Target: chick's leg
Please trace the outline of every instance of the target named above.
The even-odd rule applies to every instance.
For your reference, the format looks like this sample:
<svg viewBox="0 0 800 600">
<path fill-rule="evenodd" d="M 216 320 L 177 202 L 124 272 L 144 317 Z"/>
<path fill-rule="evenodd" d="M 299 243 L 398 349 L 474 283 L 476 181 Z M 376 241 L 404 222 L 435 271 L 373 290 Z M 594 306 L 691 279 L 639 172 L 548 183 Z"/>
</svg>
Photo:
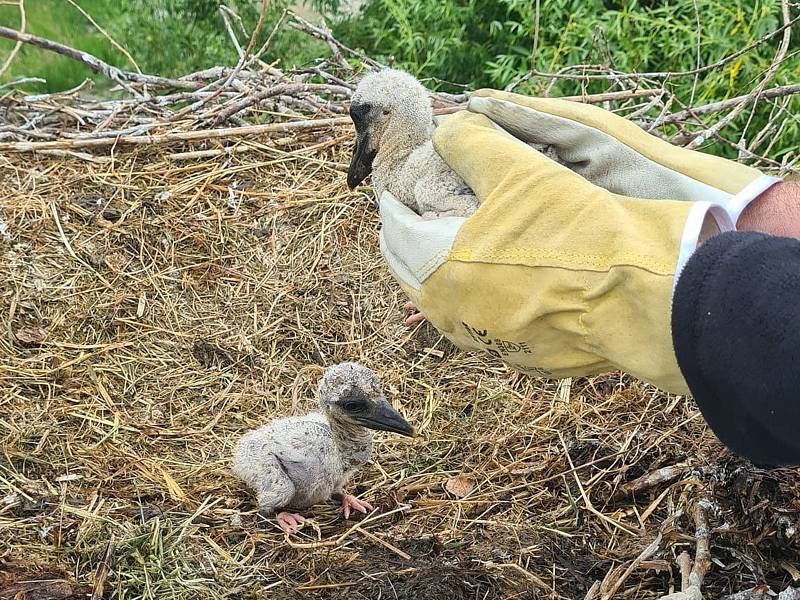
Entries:
<svg viewBox="0 0 800 600">
<path fill-rule="evenodd" d="M 297 531 L 305 520 L 301 515 L 284 511 L 278 512 L 280 508 L 290 506 L 296 492 L 294 484 L 275 455 L 270 454 L 258 462 L 257 469 L 247 473 L 248 482 L 255 490 L 260 509 L 260 513 L 266 517 L 277 512 L 276 519 L 279 526 L 285 533 L 293 533 Z"/>
<path fill-rule="evenodd" d="M 338 492 L 332 495 L 332 498 L 341 502 L 341 507 L 345 519 L 349 518 L 351 511 L 357 511 L 366 514 L 370 511 L 374 510 L 373 506 L 367 502 L 350 495 L 343 492 Z"/>
<path fill-rule="evenodd" d="M 299 530 L 302 525 L 305 521 L 305 518 L 299 514 L 286 512 L 279 512 L 276 517 L 278 524 L 283 531 L 289 534 L 294 533 Z"/>
<path fill-rule="evenodd" d="M 412 313 L 405 320 L 405 324 L 410 327 L 415 325 L 426 320 L 424 313 L 417 311 L 417 307 L 411 302 L 406 302 L 402 308 L 407 311 Z"/>
</svg>

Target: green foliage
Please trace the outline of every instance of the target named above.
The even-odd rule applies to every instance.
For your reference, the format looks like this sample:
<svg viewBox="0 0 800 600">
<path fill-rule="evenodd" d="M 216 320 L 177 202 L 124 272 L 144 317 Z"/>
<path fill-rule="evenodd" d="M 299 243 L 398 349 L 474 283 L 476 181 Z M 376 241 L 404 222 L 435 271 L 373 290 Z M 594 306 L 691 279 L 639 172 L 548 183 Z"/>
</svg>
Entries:
<svg viewBox="0 0 800 600">
<path fill-rule="evenodd" d="M 218 65 L 235 65 L 238 58 L 219 12 L 220 0 L 124 0 L 129 9 L 113 21 L 120 38 L 134 57 L 142 57 L 142 69 L 148 72 L 171 76 L 180 76 L 189 72 Z M 324 54 L 326 45 L 285 27 L 280 30 L 263 58 L 268 61 L 278 60 L 290 66 L 307 62 Z M 250 34 L 255 28 L 262 2 L 252 0 L 235 0 L 224 3 L 241 17 L 247 36 L 234 20 L 230 22 L 242 46 L 247 44 Z M 265 41 L 284 9 L 293 4 L 288 0 L 271 0 L 257 42 L 259 46 Z M 315 0 L 314 6 L 322 10 L 335 11 L 338 7 L 338 0 Z"/>
<path fill-rule="evenodd" d="M 781 26 L 780 3 L 773 0 L 541 0 L 538 47 L 535 59 L 537 71 L 554 72 L 568 65 L 599 65 L 623 72 L 687 71 L 717 62 Z M 535 25 L 536 3 L 532 0 L 368 0 L 359 14 L 337 24 L 336 35 L 381 60 L 390 61 L 422 77 L 432 78 L 432 84 L 443 89 L 454 89 L 456 83 L 473 87 L 504 87 L 529 72 Z M 683 101 L 700 104 L 750 92 L 768 68 L 780 42 L 780 35 L 719 69 L 709 70 L 698 77 L 670 77 L 665 82 Z M 560 78 L 548 91 L 552 96 L 607 90 L 608 81 L 582 82 Z M 792 51 L 771 85 L 793 83 L 800 71 L 800 46 L 795 35 Z M 783 133 L 778 155 L 798 148 L 800 129 L 794 119 Z M 517 90 L 524 93 L 541 94 L 550 80 L 534 77 Z M 769 115 L 768 104 L 757 113 L 750 127 L 764 126 Z M 731 129 L 743 128 L 749 116 L 747 110 Z M 794 100 L 789 112 L 800 113 L 800 101 Z"/>
<path fill-rule="evenodd" d="M 84 18 L 81 14 L 62 0 L 25 0 L 28 33 L 63 42 L 90 53 L 114 65 L 123 65 L 125 60 Z M 13 63 L 0 82 L 12 80 L 21 77 L 37 77 L 46 78 L 48 83 L 44 86 L 27 86 L 34 91 L 58 91 L 74 87 L 90 74 L 89 70 L 70 59 L 24 44 Z M 19 29 L 19 13 L 16 6 L 0 5 L 0 25 Z M 88 12 L 98 18 L 109 4 L 103 0 L 81 0 L 80 5 Z M 0 64 L 14 47 L 14 42 L 0 38 Z"/>
<path fill-rule="evenodd" d="M 166 76 L 181 76 L 193 71 L 218 65 L 234 65 L 239 57 L 231 42 L 218 9 L 220 2 L 216 0 L 105 0 L 76 0 L 110 35 L 129 51 L 143 71 Z M 26 0 L 29 32 L 87 51 L 116 66 L 132 69 L 132 65 L 73 7 L 63 0 Z M 26 86 L 33 91 L 59 91 L 78 85 L 83 79 L 92 75 L 87 68 L 70 59 L 24 45 L 20 54 L 0 81 L 7 81 L 24 76 L 37 76 L 48 80 L 45 86 Z M 278 60 L 289 65 L 302 64 L 323 55 L 327 50 L 325 44 L 284 27 L 274 39 L 264 58 L 268 61 Z M 225 3 L 241 16 L 247 35 L 233 22 L 234 30 L 242 44 L 247 43 L 257 21 L 261 4 L 260 0 L 234 0 Z M 264 42 L 283 10 L 291 4 L 290 0 L 271 0 L 258 41 Z M 0 24 L 14 28 L 20 25 L 16 6 L 0 5 Z M 339 0 L 314 0 L 311 4 L 318 9 L 333 13 L 338 9 Z M 13 46 L 13 42 L 0 39 L 0 57 L 4 58 Z M 108 85 L 101 76 L 96 79 L 102 85 Z"/>
<path fill-rule="evenodd" d="M 571 65 L 599 65 L 622 72 L 685 71 L 712 64 L 755 41 L 781 25 L 780 3 L 775 0 L 540 0 L 539 40 L 534 63 L 538 71 L 554 72 Z M 366 0 L 357 13 L 341 16 L 340 0 L 311 0 L 310 6 L 335 21 L 334 32 L 339 39 L 385 62 L 392 62 L 423 78 L 433 88 L 456 90 L 462 86 L 503 88 L 530 70 L 536 10 L 535 0 Z M 131 52 L 145 72 L 174 76 L 220 64 L 234 65 L 238 57 L 227 35 L 215 0 L 76 0 L 116 39 Z M 777 35 L 754 50 L 698 77 L 669 77 L 664 83 L 684 102 L 696 105 L 750 92 L 769 67 L 781 39 Z M 113 64 L 128 68 L 127 61 L 65 0 L 26 0 L 29 18 L 28 30 L 88 51 Z M 75 86 L 90 72 L 72 61 L 35 48 L 25 47 L 3 80 L 25 75 L 46 77 L 48 92 Z M 329 55 L 327 45 L 283 26 L 263 58 L 291 67 Z M 558 79 L 547 89 L 550 79 L 538 77 L 528 80 L 517 90 L 524 93 L 560 95 L 607 90 L 610 82 Z M 783 117 L 787 122 L 772 150 L 773 159 L 798 150 L 800 101 L 794 98 Z M 800 70 L 800 36 L 795 35 L 788 58 L 770 85 L 794 83 Z M 232 0 L 227 4 L 239 13 L 248 32 L 255 26 L 262 0 Z M 265 40 L 285 7 L 299 4 L 290 0 L 272 0 L 258 42 Z M 760 130 L 770 117 L 771 104 L 762 103 L 750 123 L 750 132 Z M 16 7 L 0 4 L 0 24 L 18 26 Z M 751 116 L 747 110 L 725 131 L 728 137 L 738 136 Z M 1 58 L 14 44 L 0 39 Z M 714 151 L 731 154 L 730 148 L 717 146 Z M 234 25 L 242 44 L 248 38 Z"/>
<path fill-rule="evenodd" d="M 695 0 L 685 0 L 542 0 L 536 69 L 542 71 L 554 71 L 567 65 L 597 64 L 623 71 L 689 70 L 697 66 L 698 40 L 701 65 L 713 62 L 768 33 L 780 25 L 780 5 L 770 0 Z M 338 24 L 335 31 L 351 43 L 385 60 L 393 56 L 399 65 L 419 75 L 431 75 L 444 80 L 476 86 L 502 86 L 529 71 L 535 19 L 535 3 L 531 0 L 369 0 L 358 14 Z M 709 92 L 717 93 L 745 86 L 768 66 L 779 41 L 779 37 L 743 57 L 724 73 L 716 73 Z M 783 71 L 787 76 L 800 62 L 796 57 Z"/>
</svg>

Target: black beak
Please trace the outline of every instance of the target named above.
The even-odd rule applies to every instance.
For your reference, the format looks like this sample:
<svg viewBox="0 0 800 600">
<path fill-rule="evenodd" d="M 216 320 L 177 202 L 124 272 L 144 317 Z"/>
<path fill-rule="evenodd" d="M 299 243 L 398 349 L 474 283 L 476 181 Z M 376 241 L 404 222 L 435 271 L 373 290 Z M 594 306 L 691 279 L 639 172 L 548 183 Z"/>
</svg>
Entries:
<svg viewBox="0 0 800 600">
<path fill-rule="evenodd" d="M 388 402 L 382 401 L 376 410 L 372 414 L 355 417 L 358 422 L 365 427 L 374 430 L 391 432 L 410 437 L 414 437 L 416 433 L 414 429 L 399 412 L 392 408 Z"/>
<path fill-rule="evenodd" d="M 349 113 L 356 129 L 356 139 L 354 151 L 348 171 L 347 182 L 349 188 L 353 189 L 363 181 L 372 171 L 372 164 L 376 154 L 376 150 L 369 150 L 370 142 L 369 125 L 372 106 L 368 103 L 355 103 L 350 106 Z"/>
<path fill-rule="evenodd" d="M 376 154 L 375 150 L 368 150 L 370 139 L 366 124 L 362 124 L 362 126 L 356 128 L 356 144 L 347 175 L 347 185 L 352 190 L 364 180 L 372 171 L 372 164 Z"/>
</svg>

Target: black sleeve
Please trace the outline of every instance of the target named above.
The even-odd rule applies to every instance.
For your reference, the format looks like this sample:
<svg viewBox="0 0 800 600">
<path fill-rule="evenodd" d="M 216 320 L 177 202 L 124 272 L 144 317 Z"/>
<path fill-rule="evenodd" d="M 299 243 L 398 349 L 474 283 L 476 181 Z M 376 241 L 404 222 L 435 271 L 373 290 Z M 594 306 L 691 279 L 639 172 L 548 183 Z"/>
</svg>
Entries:
<svg viewBox="0 0 800 600">
<path fill-rule="evenodd" d="M 722 442 L 732 450 L 760 465 L 800 465 L 800 241 L 750 232 L 728 232 L 711 239 L 701 246 L 688 262 L 677 283 L 672 310 L 672 335 L 677 361 L 706 421 Z"/>
</svg>

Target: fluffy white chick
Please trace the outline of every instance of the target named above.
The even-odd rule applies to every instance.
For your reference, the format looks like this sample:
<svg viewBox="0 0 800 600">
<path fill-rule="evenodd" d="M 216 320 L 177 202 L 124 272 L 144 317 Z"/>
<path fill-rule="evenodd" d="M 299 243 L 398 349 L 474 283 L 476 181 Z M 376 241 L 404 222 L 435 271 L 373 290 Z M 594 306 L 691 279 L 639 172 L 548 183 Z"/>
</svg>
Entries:
<svg viewBox="0 0 800 600">
<path fill-rule="evenodd" d="M 416 78 L 401 70 L 385 69 L 367 75 L 360 81 L 351 99 L 350 114 L 356 128 L 356 144 L 346 180 L 351 190 L 372 173 L 372 181 L 378 196 L 388 190 L 401 202 L 426 218 L 453 216 L 468 217 L 479 207 L 479 200 L 458 175 L 454 173 L 435 151 L 431 139 L 434 128 L 433 113 L 428 92 Z"/>
<path fill-rule="evenodd" d="M 302 416 L 278 418 L 244 435 L 239 441 L 234 454 L 233 470 L 256 494 L 261 510 L 268 514 L 276 512 L 278 525 L 288 533 L 296 531 L 304 521 L 302 515 L 281 509 L 304 509 L 332 498 L 340 502 L 346 519 L 353 509 L 365 513 L 373 508 L 370 504 L 345 493 L 344 487 L 357 469 L 367 462 L 372 452 L 373 440 L 372 429 L 414 436 L 414 429 L 386 400 L 375 373 L 363 365 L 348 362 L 335 365 L 326 370 L 318 386 L 317 394 L 322 410 Z"/>
<path fill-rule="evenodd" d="M 408 73 L 397 69 L 384 69 L 366 75 L 359 83 L 351 99 L 350 114 L 356 129 L 356 142 L 347 177 L 348 186 L 352 189 L 359 184 L 371 173 L 374 187 L 378 197 L 385 191 L 389 191 L 404 204 L 425 218 L 437 218 L 450 216 L 467 217 L 477 211 L 480 201 L 460 177 L 452 171 L 436 152 L 431 140 L 435 125 L 428 91 L 417 79 Z M 547 145 L 529 144 L 556 162 L 561 162 L 554 150 Z"/>
</svg>

